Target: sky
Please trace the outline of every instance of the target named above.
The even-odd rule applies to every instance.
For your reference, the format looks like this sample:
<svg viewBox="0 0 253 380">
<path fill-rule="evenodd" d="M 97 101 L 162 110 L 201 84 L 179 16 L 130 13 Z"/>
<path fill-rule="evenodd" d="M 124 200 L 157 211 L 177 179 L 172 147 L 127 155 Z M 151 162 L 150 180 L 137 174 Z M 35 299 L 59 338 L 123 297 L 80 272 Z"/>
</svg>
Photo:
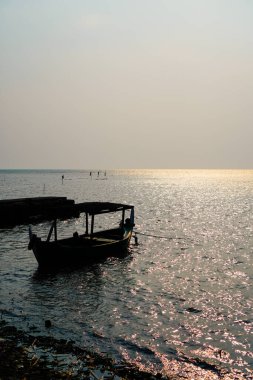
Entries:
<svg viewBox="0 0 253 380">
<path fill-rule="evenodd" d="M 223 169 L 252 169 L 253 117 L 253 0 L 0 0 L 0 168 L 31 168 L 100 169 L 128 168 Z"/>
</svg>

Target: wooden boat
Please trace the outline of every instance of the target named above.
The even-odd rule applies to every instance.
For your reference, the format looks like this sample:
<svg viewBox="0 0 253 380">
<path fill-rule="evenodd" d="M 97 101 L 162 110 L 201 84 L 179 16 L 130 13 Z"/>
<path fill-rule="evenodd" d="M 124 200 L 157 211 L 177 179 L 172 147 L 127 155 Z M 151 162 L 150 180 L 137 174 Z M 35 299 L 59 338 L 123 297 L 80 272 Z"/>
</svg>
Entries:
<svg viewBox="0 0 253 380">
<path fill-rule="evenodd" d="M 125 254 L 131 238 L 134 225 L 134 206 L 122 204 L 105 202 L 85 202 L 76 204 L 77 212 L 85 214 L 86 229 L 85 233 L 80 235 L 76 232 L 69 238 L 58 239 L 57 228 L 57 221 L 61 216 L 59 212 L 54 218 L 46 240 L 44 241 L 32 232 L 30 227 L 29 232 L 30 239 L 28 249 L 32 250 L 37 260 L 40 267 L 60 267 L 72 265 L 77 265 L 101 260 L 111 256 L 119 257 Z M 101 231 L 94 232 L 94 219 L 97 214 L 121 212 L 121 221 L 118 227 Z M 54 240 L 50 240 L 52 235 L 54 235 Z M 129 218 L 124 218 L 128 215 L 125 213 L 129 213 Z"/>
</svg>

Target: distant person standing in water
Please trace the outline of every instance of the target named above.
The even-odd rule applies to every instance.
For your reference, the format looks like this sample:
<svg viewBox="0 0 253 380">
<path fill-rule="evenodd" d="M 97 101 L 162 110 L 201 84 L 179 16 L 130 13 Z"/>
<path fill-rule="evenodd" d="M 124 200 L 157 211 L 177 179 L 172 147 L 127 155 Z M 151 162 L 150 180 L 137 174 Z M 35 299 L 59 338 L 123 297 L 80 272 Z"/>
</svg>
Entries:
<svg viewBox="0 0 253 380">
<path fill-rule="evenodd" d="M 62 183 L 63 185 L 64 176 L 63 174 L 62 177 Z"/>
</svg>

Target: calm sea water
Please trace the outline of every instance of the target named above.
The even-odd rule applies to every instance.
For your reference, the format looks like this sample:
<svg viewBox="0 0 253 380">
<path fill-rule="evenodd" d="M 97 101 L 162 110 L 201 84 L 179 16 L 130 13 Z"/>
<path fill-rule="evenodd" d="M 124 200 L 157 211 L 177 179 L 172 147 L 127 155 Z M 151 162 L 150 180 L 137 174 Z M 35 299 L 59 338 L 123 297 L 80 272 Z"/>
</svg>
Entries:
<svg viewBox="0 0 253 380">
<path fill-rule="evenodd" d="M 112 201 L 134 204 L 139 245 L 130 245 L 131 255 L 124 259 L 109 259 L 105 262 L 76 270 L 42 275 L 37 271 L 37 263 L 31 251 L 27 251 L 28 235 L 27 226 L 18 226 L 12 229 L 0 230 L 0 270 L 1 274 L 0 303 L 2 318 L 35 334 L 51 335 L 55 337 L 75 340 L 80 345 L 108 354 L 118 360 L 124 359 L 136 363 L 142 368 L 165 371 L 169 360 L 179 359 L 183 356 L 195 357 L 248 373 L 253 367 L 253 299 L 252 295 L 253 271 L 253 171 L 161 171 L 110 171 L 93 174 L 92 179 L 87 171 L 0 171 L 0 193 L 2 199 L 39 196 L 66 196 L 78 202 L 87 201 Z M 65 233 L 84 230 L 83 219 L 60 222 L 59 232 Z M 36 233 L 45 233 L 45 226 L 37 225 L 32 227 Z M 43 322 L 49 318 L 54 326 L 47 331 Z"/>
</svg>

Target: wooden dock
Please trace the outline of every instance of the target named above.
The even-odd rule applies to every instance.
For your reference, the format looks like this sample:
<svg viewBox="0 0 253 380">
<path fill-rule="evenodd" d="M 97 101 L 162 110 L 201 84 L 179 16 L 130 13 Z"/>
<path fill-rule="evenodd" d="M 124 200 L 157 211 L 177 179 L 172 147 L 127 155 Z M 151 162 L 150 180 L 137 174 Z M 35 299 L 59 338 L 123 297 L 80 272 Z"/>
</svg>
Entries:
<svg viewBox="0 0 253 380">
<path fill-rule="evenodd" d="M 7 228 L 22 224 L 26 224 L 39 222 L 47 220 L 52 220 L 56 218 L 64 218 L 77 217 L 79 216 L 79 212 L 75 204 L 74 200 L 67 199 L 66 197 L 55 197 L 42 197 L 28 198 L 10 199 L 0 200 L 0 228 Z"/>
</svg>

